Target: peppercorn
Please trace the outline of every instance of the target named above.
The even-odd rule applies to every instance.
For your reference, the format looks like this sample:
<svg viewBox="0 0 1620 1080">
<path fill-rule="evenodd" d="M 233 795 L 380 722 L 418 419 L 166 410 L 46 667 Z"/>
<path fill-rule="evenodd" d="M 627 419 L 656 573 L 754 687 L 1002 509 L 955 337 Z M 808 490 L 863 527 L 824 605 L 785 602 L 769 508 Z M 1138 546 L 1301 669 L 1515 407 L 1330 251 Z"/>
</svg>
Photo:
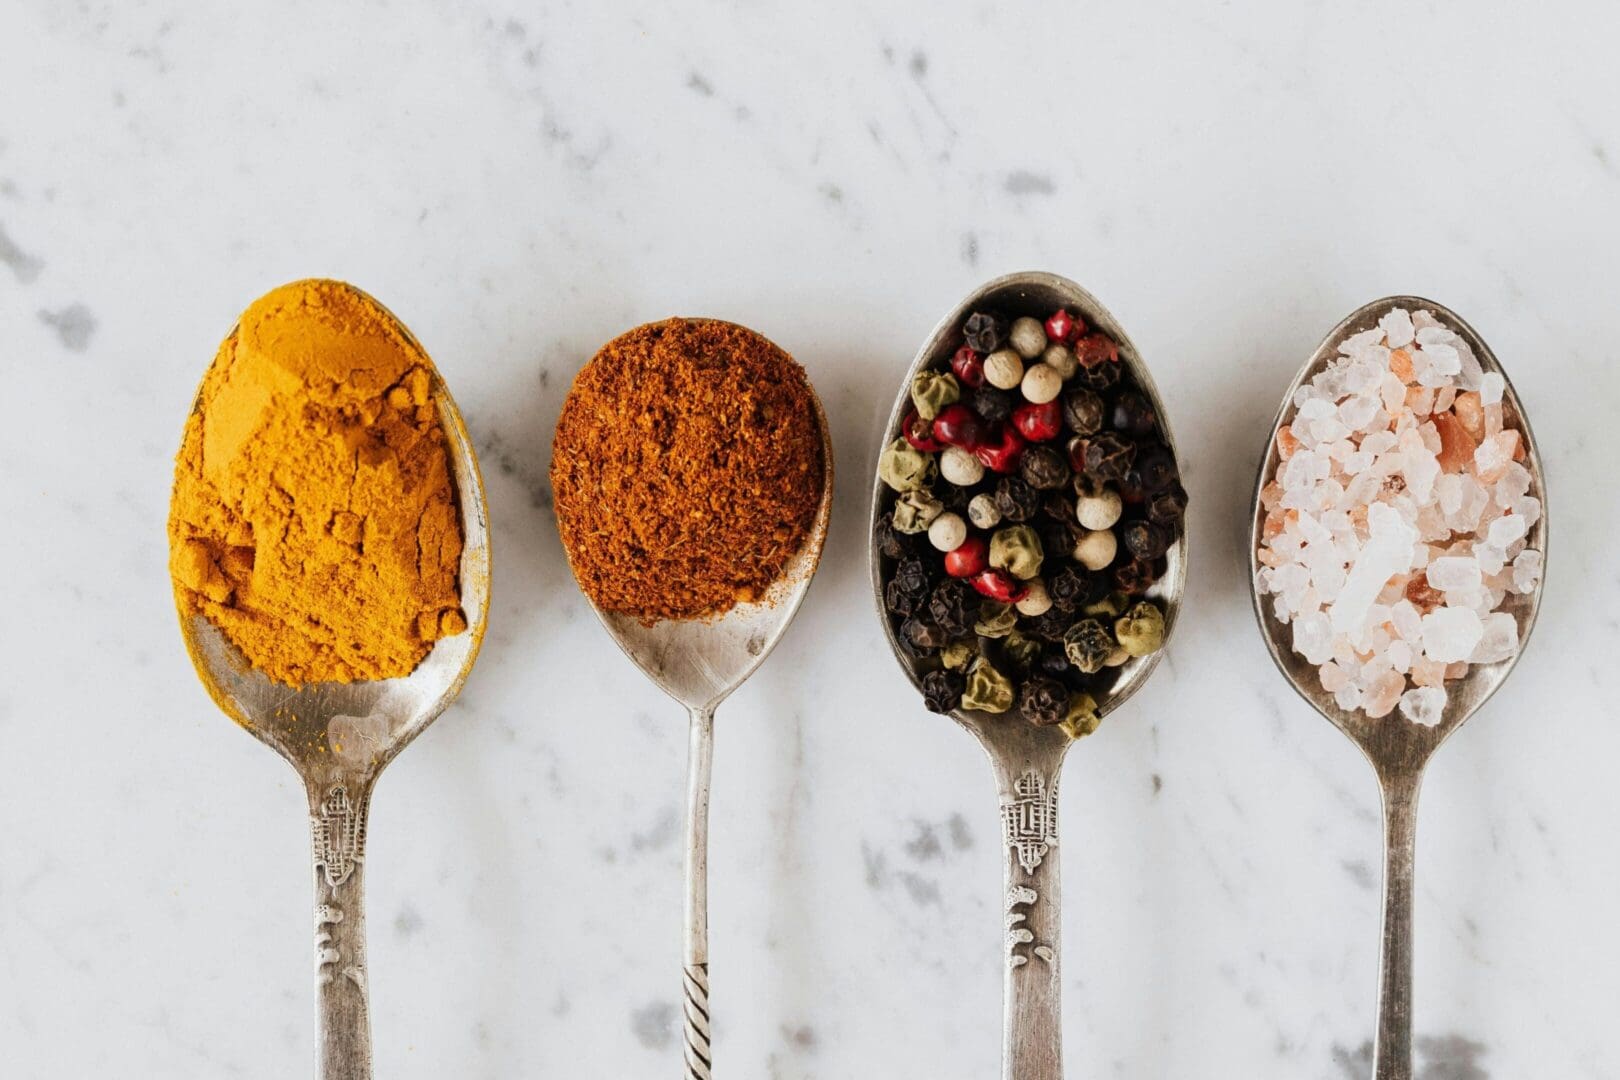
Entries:
<svg viewBox="0 0 1620 1080">
<path fill-rule="evenodd" d="M 1019 460 L 1019 472 L 1022 479 L 1033 488 L 1045 491 L 1062 488 L 1069 482 L 1071 471 L 1061 454 L 1047 445 L 1026 446 Z"/>
<path fill-rule="evenodd" d="M 1118 434 L 1106 431 L 1099 433 L 1087 441 L 1084 454 L 1084 471 L 1096 480 L 1105 481 L 1121 481 L 1130 468 L 1136 454 L 1136 445 Z"/>
<path fill-rule="evenodd" d="M 1140 559 L 1153 560 L 1164 554 L 1172 540 L 1167 531 L 1150 522 L 1138 520 L 1127 523 L 1121 530 L 1121 535 L 1125 545 L 1132 555 Z"/>
<path fill-rule="evenodd" d="M 881 454 L 879 464 L 879 477 L 887 485 L 900 493 L 927 486 L 933 479 L 935 472 L 935 464 L 932 456 L 910 446 L 905 439 L 894 440 Z"/>
<path fill-rule="evenodd" d="M 1055 609 L 1063 613 L 1072 613 L 1094 600 L 1104 591 L 1106 584 L 1100 575 L 1086 573 L 1072 566 L 1066 566 L 1046 578 L 1046 588 Z"/>
<path fill-rule="evenodd" d="M 1000 651 L 1012 667 L 1023 672 L 1028 672 L 1038 660 L 1041 652 L 1041 643 L 1029 637 L 1014 628 L 1001 642 Z"/>
<path fill-rule="evenodd" d="M 1062 432 L 1063 416 L 1061 404 L 1055 401 L 1040 403 L 1027 401 L 1014 408 L 1011 418 L 1014 426 L 1026 440 L 1033 442 L 1044 442 L 1055 438 Z"/>
<path fill-rule="evenodd" d="M 1078 675 L 1066 654 L 1061 647 L 1055 648 L 1049 646 L 1044 648 L 1036 666 L 1038 670 L 1047 676 L 1065 680 Z M 1061 630 L 1055 639 L 1042 637 L 1044 641 L 1061 640 Z"/>
<path fill-rule="evenodd" d="M 1078 523 L 1075 503 L 1066 492 L 1060 490 L 1045 492 L 1041 507 L 1043 514 L 1052 520 L 1072 525 Z"/>
<path fill-rule="evenodd" d="M 921 687 L 925 706 L 932 712 L 943 714 L 948 713 L 959 707 L 966 685 L 964 676 L 954 671 L 941 669 L 929 672 L 922 678 Z"/>
<path fill-rule="evenodd" d="M 1115 363 L 1098 363 L 1089 367 L 1082 365 L 1074 377 L 1079 386 L 1098 392 L 1106 392 L 1120 382 L 1122 375 L 1121 369 L 1123 365 Z"/>
<path fill-rule="evenodd" d="M 976 592 L 966 583 L 958 579 L 946 578 L 936 585 L 928 604 L 928 615 L 950 637 L 961 637 L 970 633 L 977 619 L 981 601 Z"/>
<path fill-rule="evenodd" d="M 1053 368 L 1062 379 L 1066 380 L 1073 377 L 1078 369 L 1078 363 L 1071 349 L 1066 344 L 1052 343 L 1042 353 L 1042 362 Z"/>
<path fill-rule="evenodd" d="M 975 312 L 969 316 L 964 325 L 963 335 L 968 345 L 981 354 L 988 354 L 1000 348 L 1007 334 L 1007 323 L 1001 316 L 988 312 Z"/>
<path fill-rule="evenodd" d="M 1047 318 L 1044 329 L 1047 336 L 1052 341 L 1067 344 L 1085 331 L 1085 323 L 1080 317 L 1071 315 L 1068 311 L 1060 308 Z"/>
<path fill-rule="evenodd" d="M 957 401 L 960 397 L 960 385 L 954 375 L 929 369 L 917 373 L 910 386 L 910 396 L 917 413 L 923 420 L 932 421 L 944 407 Z"/>
<path fill-rule="evenodd" d="M 979 616 L 974 625 L 974 632 L 982 638 L 1001 639 L 1006 637 L 1018 623 L 1019 617 L 1013 604 L 991 600 L 987 600 L 981 604 Z"/>
<path fill-rule="evenodd" d="M 1103 570 L 1113 563 L 1117 555 L 1117 539 L 1113 532 L 1105 529 L 1087 533 L 1075 547 L 1074 558 L 1089 570 Z"/>
<path fill-rule="evenodd" d="M 900 532 L 915 533 L 925 532 L 929 526 L 944 510 L 944 504 L 925 489 L 904 492 L 896 499 L 893 509 L 893 523 Z"/>
<path fill-rule="evenodd" d="M 1027 588 L 1009 572 L 999 568 L 988 568 L 968 579 L 970 583 L 981 595 L 996 601 L 1011 604 L 1022 598 L 1027 593 Z"/>
<path fill-rule="evenodd" d="M 992 567 L 1006 571 L 1021 582 L 1038 576 L 1043 557 L 1041 542 L 1035 530 L 1027 525 L 1014 525 L 997 530 L 990 539 L 989 560 Z"/>
<path fill-rule="evenodd" d="M 950 576 L 956 578 L 969 578 L 983 571 L 988 565 L 988 543 L 982 536 L 970 535 L 963 543 L 946 555 L 943 563 L 945 572 Z"/>
<path fill-rule="evenodd" d="M 906 415 L 901 424 L 901 435 L 912 448 L 922 452 L 930 453 L 939 451 L 943 444 L 934 437 L 932 422 L 923 420 L 914 409 Z"/>
<path fill-rule="evenodd" d="M 970 670 L 961 702 L 962 708 L 993 713 L 1005 713 L 1013 705 L 1014 693 L 1010 680 L 998 671 L 985 658 L 979 657 Z"/>
<path fill-rule="evenodd" d="M 920 620 L 918 616 L 912 616 L 903 621 L 899 630 L 899 640 L 904 652 L 916 661 L 935 655 L 937 648 L 925 643 L 937 632 L 937 628 L 931 628 Z"/>
<path fill-rule="evenodd" d="M 1091 436 L 1101 430 L 1105 412 L 1105 404 L 1100 395 L 1092 390 L 1079 388 L 1063 396 L 1062 403 L 1064 417 L 1071 431 L 1080 436 Z"/>
<path fill-rule="evenodd" d="M 1052 678 L 1034 677 L 1025 682 L 1019 698 L 1019 707 L 1024 717 L 1038 726 L 1049 726 L 1058 724 L 1067 717 L 1070 693 L 1067 688 Z"/>
<path fill-rule="evenodd" d="M 967 525 L 960 515 L 953 512 L 946 512 L 941 514 L 930 524 L 927 535 L 932 546 L 937 550 L 947 553 L 959 547 L 967 538 Z"/>
<path fill-rule="evenodd" d="M 1186 490 L 1178 484 L 1173 485 L 1155 494 L 1148 502 L 1146 512 L 1148 519 L 1162 526 L 1173 528 L 1182 522 L 1188 502 Z"/>
<path fill-rule="evenodd" d="M 1153 560 L 1138 558 L 1132 558 L 1117 566 L 1114 571 L 1114 580 L 1117 588 L 1128 595 L 1140 595 L 1146 592 L 1160 576 Z"/>
<path fill-rule="evenodd" d="M 1145 395 L 1135 390 L 1127 390 L 1118 395 L 1114 402 L 1111 417 L 1111 424 L 1113 428 L 1138 437 L 1149 435 L 1156 427 L 1156 415 L 1152 405 Z"/>
<path fill-rule="evenodd" d="M 1118 345 L 1111 339 L 1102 333 L 1090 333 L 1079 338 L 1071 345 L 1082 368 L 1090 369 L 1107 364 L 1115 364 L 1118 360 Z"/>
<path fill-rule="evenodd" d="M 1019 386 L 1023 397 L 1029 402 L 1043 404 L 1054 401 L 1062 391 L 1064 378 L 1056 369 L 1047 365 L 1043 362 L 1037 362 L 1029 366 L 1024 372 Z"/>
<path fill-rule="evenodd" d="M 1131 599 L 1125 593 L 1113 591 L 1101 595 L 1097 600 L 1084 606 L 1082 610 L 1085 615 L 1095 617 L 1112 619 L 1117 617 L 1125 611 Z"/>
<path fill-rule="evenodd" d="M 990 470 L 1000 473 L 1009 473 L 1016 469 L 1026 447 L 1024 440 L 1014 427 L 1009 424 L 1003 424 L 995 436 L 975 449 L 975 456 Z"/>
<path fill-rule="evenodd" d="M 992 494 L 986 493 L 975 494 L 968 507 L 969 521 L 975 526 L 982 529 L 991 529 L 1001 521 L 1000 511 Z"/>
<path fill-rule="evenodd" d="M 1165 635 L 1165 622 L 1163 614 L 1157 606 L 1143 600 L 1135 605 L 1115 622 L 1115 634 L 1119 643 L 1130 656 L 1138 657 L 1148 655 L 1162 647 Z"/>
<path fill-rule="evenodd" d="M 1042 497 L 1040 493 L 1021 477 L 1008 476 L 999 481 L 994 491 L 995 502 L 1003 520 L 1018 523 L 1026 522 L 1034 518 L 1040 508 Z"/>
<path fill-rule="evenodd" d="M 921 615 L 915 615 L 902 622 L 901 635 L 919 649 L 930 650 L 938 649 L 949 642 L 950 636 L 934 621 Z"/>
<path fill-rule="evenodd" d="M 911 616 L 922 608 L 923 600 L 906 591 L 897 580 L 891 580 L 885 588 L 885 605 L 890 612 L 903 618 Z"/>
<path fill-rule="evenodd" d="M 1044 583 L 1041 579 L 1037 578 L 1026 582 L 1027 590 L 1026 595 L 1014 605 L 1022 616 L 1037 616 L 1045 613 L 1051 606 L 1051 600 Z"/>
<path fill-rule="evenodd" d="M 1179 472 L 1174 456 L 1165 444 L 1157 442 L 1139 444 L 1133 468 L 1144 491 L 1150 494 L 1162 490 L 1177 481 Z"/>
<path fill-rule="evenodd" d="M 1023 360 L 1016 351 L 1010 348 L 1004 348 L 991 353 L 985 358 L 984 365 L 985 379 L 991 386 L 1008 391 L 1020 386 L 1025 372 L 1025 366 Z"/>
<path fill-rule="evenodd" d="M 1050 643 L 1060 643 L 1065 633 L 1074 620 L 1072 614 L 1061 612 L 1054 607 L 1039 615 L 1025 617 L 1019 620 L 1019 626 L 1024 633 L 1033 638 Z"/>
<path fill-rule="evenodd" d="M 1102 669 L 1108 656 L 1116 647 L 1116 643 L 1102 622 L 1094 618 L 1087 618 L 1071 626 L 1063 638 L 1066 653 L 1070 661 L 1083 673 L 1094 674 Z"/>
<path fill-rule="evenodd" d="M 1097 703 L 1088 693 L 1078 693 L 1071 696 L 1068 713 L 1060 725 L 1071 738 L 1078 739 L 1095 732 L 1101 721 Z"/>
<path fill-rule="evenodd" d="M 939 500 L 946 511 L 960 515 L 964 514 L 974 494 L 971 488 L 954 483 L 942 482 L 937 485 L 932 493 Z"/>
<path fill-rule="evenodd" d="M 966 403 L 974 412 L 988 424 L 1004 422 L 1010 418 L 1017 401 L 1012 394 L 988 385 L 975 388 L 968 396 Z"/>
<path fill-rule="evenodd" d="M 955 671 L 965 671 L 968 665 L 977 654 L 975 646 L 967 641 L 955 641 L 942 648 L 939 656 L 941 664 L 947 669 Z"/>
<path fill-rule="evenodd" d="M 1044 516 L 1036 520 L 1035 527 L 1042 544 L 1043 551 L 1054 560 L 1072 557 L 1081 533 L 1076 525 Z"/>
<path fill-rule="evenodd" d="M 898 560 L 916 552 L 916 543 L 913 536 L 902 532 L 895 527 L 891 516 L 886 515 L 880 517 L 874 529 L 874 542 L 881 554 L 889 558 Z"/>
<path fill-rule="evenodd" d="M 933 422 L 933 437 L 941 443 L 969 451 L 974 450 L 990 436 L 991 428 L 972 407 L 958 403 L 954 403 L 943 408 Z"/>
<path fill-rule="evenodd" d="M 902 559 L 896 566 L 890 584 L 905 595 L 915 600 L 920 604 L 927 598 L 932 589 L 936 576 L 931 564 L 932 560 L 924 557 L 916 556 Z"/>
<path fill-rule="evenodd" d="M 1029 360 L 1039 356 L 1047 344 L 1047 337 L 1041 321 L 1028 316 L 1023 316 L 1014 320 L 1009 330 L 1008 343 L 1022 358 Z"/>
<path fill-rule="evenodd" d="M 985 467 L 970 451 L 958 446 L 947 446 L 941 454 L 938 463 L 940 475 L 951 484 L 963 487 L 970 487 L 983 479 Z"/>
<path fill-rule="evenodd" d="M 1119 521 L 1123 512 L 1122 498 L 1118 492 L 1081 473 L 1077 486 L 1083 489 L 1075 505 L 1076 518 L 1082 526 L 1090 530 L 1109 529 Z"/>
<path fill-rule="evenodd" d="M 970 346 L 964 345 L 953 356 L 950 362 L 952 371 L 962 385 L 970 388 L 982 385 L 984 381 L 982 357 Z"/>
</svg>

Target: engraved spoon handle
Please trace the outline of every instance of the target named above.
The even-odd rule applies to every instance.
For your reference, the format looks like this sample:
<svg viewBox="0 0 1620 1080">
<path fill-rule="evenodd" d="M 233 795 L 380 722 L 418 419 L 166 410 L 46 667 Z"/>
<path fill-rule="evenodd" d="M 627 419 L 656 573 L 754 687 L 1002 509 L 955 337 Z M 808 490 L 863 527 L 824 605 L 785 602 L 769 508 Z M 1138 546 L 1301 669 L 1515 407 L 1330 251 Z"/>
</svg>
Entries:
<svg viewBox="0 0 1620 1080">
<path fill-rule="evenodd" d="M 1374 1062 L 1374 1080 L 1412 1080 L 1412 999 L 1413 899 L 1417 802 L 1422 773 L 1416 771 L 1388 776 L 1383 785 L 1383 804 L 1386 838 L 1386 864 L 1384 880 L 1384 907 L 1377 1035 Z"/>
<path fill-rule="evenodd" d="M 684 1076 L 689 1080 L 711 1080 L 712 1062 L 708 970 L 707 875 L 708 826 L 713 744 L 713 711 L 695 707 L 690 713 L 685 914 L 683 992 Z"/>
<path fill-rule="evenodd" d="M 311 823 L 315 893 L 314 944 L 317 1034 L 320 1080 L 371 1080 L 372 1056 L 365 960 L 365 917 L 363 903 L 364 848 L 371 791 L 368 783 L 341 783 L 311 784 Z"/>
<path fill-rule="evenodd" d="M 1005 974 L 1003 1080 L 1062 1080 L 1060 975 L 1059 966 L 1061 880 L 1057 839 L 1057 788 L 1061 759 L 1060 755 L 1047 760 L 1022 761 L 1009 768 L 996 762 L 1005 845 L 1005 885 L 1007 966 Z"/>
</svg>

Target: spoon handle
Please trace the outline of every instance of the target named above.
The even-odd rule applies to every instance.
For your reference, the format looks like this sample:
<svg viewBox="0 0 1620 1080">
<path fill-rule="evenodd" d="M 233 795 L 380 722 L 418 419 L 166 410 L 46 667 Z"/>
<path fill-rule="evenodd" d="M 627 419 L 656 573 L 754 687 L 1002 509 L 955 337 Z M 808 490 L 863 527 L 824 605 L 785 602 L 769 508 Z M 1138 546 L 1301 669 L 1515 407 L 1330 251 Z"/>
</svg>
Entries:
<svg viewBox="0 0 1620 1080">
<path fill-rule="evenodd" d="M 369 1080 L 373 1073 L 365 963 L 365 918 L 363 902 L 364 849 L 371 790 L 368 782 L 312 782 L 309 787 L 315 892 L 314 942 L 318 1048 L 321 1080 Z"/>
<path fill-rule="evenodd" d="M 711 1052 L 708 965 L 707 880 L 708 827 L 713 745 L 713 711 L 705 708 L 693 708 L 690 713 L 685 919 L 683 988 L 684 1076 L 689 1080 L 711 1080 Z"/>
<path fill-rule="evenodd" d="M 1057 789 L 1061 756 L 1046 759 L 1040 756 L 1010 762 L 996 761 L 1006 853 L 1004 877 L 1005 893 L 1007 966 L 1005 974 L 1003 1080 L 1062 1080 L 1059 953 L 1061 880 L 1057 841 Z"/>
<path fill-rule="evenodd" d="M 1386 835 L 1383 932 L 1374 1073 L 1375 1080 L 1412 1080 L 1412 1006 L 1413 901 L 1417 803 L 1422 774 L 1414 771 L 1386 776 L 1383 785 L 1383 805 Z"/>
</svg>

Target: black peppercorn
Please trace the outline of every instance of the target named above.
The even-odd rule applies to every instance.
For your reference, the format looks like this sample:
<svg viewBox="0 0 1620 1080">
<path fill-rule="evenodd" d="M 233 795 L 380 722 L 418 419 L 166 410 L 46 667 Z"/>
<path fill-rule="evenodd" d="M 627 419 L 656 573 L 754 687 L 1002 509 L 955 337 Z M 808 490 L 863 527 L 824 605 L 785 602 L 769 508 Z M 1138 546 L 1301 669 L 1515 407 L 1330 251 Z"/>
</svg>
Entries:
<svg viewBox="0 0 1620 1080">
<path fill-rule="evenodd" d="M 1154 561 L 1150 559 L 1133 558 L 1115 567 L 1114 578 L 1116 587 L 1127 595 L 1136 596 L 1144 594 L 1160 576 Z"/>
<path fill-rule="evenodd" d="M 973 388 L 967 399 L 968 405 L 976 414 L 989 424 L 995 424 L 1007 421 L 1010 417 L 1016 402 L 1011 392 L 988 385 Z"/>
<path fill-rule="evenodd" d="M 1033 488 L 1046 491 L 1062 488 L 1068 484 L 1071 472 L 1062 455 L 1048 446 L 1036 445 L 1027 447 L 1019 458 L 1019 472 L 1022 479 Z"/>
<path fill-rule="evenodd" d="M 903 618 L 913 615 L 923 607 L 924 599 L 908 593 L 897 580 L 891 580 L 885 587 L 884 595 L 887 609 L 894 614 Z"/>
<path fill-rule="evenodd" d="M 1101 574 L 1086 572 L 1075 566 L 1067 566 L 1047 578 L 1046 585 L 1054 610 L 1071 613 L 1095 601 L 1106 591 L 1106 581 Z"/>
<path fill-rule="evenodd" d="M 1055 606 L 1038 616 L 1020 618 L 1018 626 L 1027 636 L 1046 642 L 1061 642 L 1074 617 L 1072 612 L 1059 611 Z"/>
<path fill-rule="evenodd" d="M 1066 394 L 1063 399 L 1063 411 L 1065 420 L 1070 430 L 1076 435 L 1089 436 L 1098 432 L 1102 426 L 1105 410 L 1104 402 L 1098 394 L 1091 390 L 1082 388 Z"/>
<path fill-rule="evenodd" d="M 1146 442 L 1139 445 L 1132 470 L 1138 474 L 1140 486 L 1148 493 L 1158 492 L 1178 480 L 1179 471 L 1173 455 L 1167 446 L 1158 442 Z"/>
<path fill-rule="evenodd" d="M 1106 627 L 1097 618 L 1087 618 L 1071 626 L 1064 636 L 1064 645 L 1068 658 L 1082 673 L 1093 674 L 1101 670 L 1107 659 L 1114 651 L 1116 644 Z"/>
<path fill-rule="evenodd" d="M 1020 710 L 1026 719 L 1039 726 L 1048 726 L 1057 724 L 1067 716 L 1070 695 L 1068 689 L 1054 679 L 1035 677 L 1026 682 L 1019 697 Z"/>
<path fill-rule="evenodd" d="M 1048 492 L 1042 501 L 1042 513 L 1053 521 L 1077 525 L 1077 511 L 1075 499 L 1067 491 Z"/>
<path fill-rule="evenodd" d="M 1172 540 L 1167 531 L 1150 522 L 1138 520 L 1126 523 L 1121 530 L 1122 538 L 1126 547 L 1136 558 L 1150 561 L 1164 554 Z"/>
<path fill-rule="evenodd" d="M 1131 467 L 1136 451 L 1136 445 L 1118 434 L 1111 432 L 1102 432 L 1087 441 L 1084 452 L 1084 471 L 1094 479 L 1106 482 L 1123 480 Z"/>
<path fill-rule="evenodd" d="M 970 633 L 978 617 L 981 599 L 978 593 L 963 580 L 948 577 L 935 587 L 928 605 L 928 614 L 941 630 L 951 637 L 961 637 Z"/>
<path fill-rule="evenodd" d="M 893 524 L 892 515 L 883 514 L 874 530 L 874 541 L 881 554 L 889 558 L 899 560 L 915 553 L 917 549 L 917 537 L 900 532 Z"/>
<path fill-rule="evenodd" d="M 994 492 L 995 504 L 1005 522 L 1022 523 L 1033 519 L 1039 510 L 1041 501 L 1041 494 L 1019 477 L 1008 476 L 1001 479 Z"/>
<path fill-rule="evenodd" d="M 1146 511 L 1148 519 L 1167 528 L 1174 528 L 1180 523 L 1184 516 L 1188 501 L 1186 491 L 1178 484 L 1174 484 L 1153 496 L 1148 502 Z"/>
<path fill-rule="evenodd" d="M 1102 362 L 1089 367 L 1082 366 L 1076 373 L 1074 380 L 1079 386 L 1095 391 L 1102 392 L 1109 390 L 1120 381 L 1122 364 L 1114 362 Z"/>
<path fill-rule="evenodd" d="M 981 354 L 987 354 L 999 349 L 1006 338 L 1008 327 L 1005 319 L 996 314 L 988 312 L 975 312 L 970 315 L 964 325 L 964 337 L 968 345 Z"/>
<path fill-rule="evenodd" d="M 914 616 L 905 620 L 901 627 L 901 637 L 920 650 L 933 651 L 948 643 L 949 637 L 937 623 L 921 616 Z"/>
<path fill-rule="evenodd" d="M 1049 677 L 1065 679 L 1078 674 L 1061 647 L 1055 648 L 1048 647 L 1043 652 L 1036 668 Z M 1061 641 L 1061 633 L 1055 637 L 1045 640 Z"/>
<path fill-rule="evenodd" d="M 937 713 L 948 713 L 959 707 L 966 682 L 965 678 L 958 672 L 941 669 L 929 672 L 922 679 L 922 690 L 925 706 L 931 711 Z"/>
<path fill-rule="evenodd" d="M 1041 542 L 1044 555 L 1050 559 L 1068 558 L 1072 556 L 1083 532 L 1077 523 L 1055 520 L 1048 516 L 1043 516 L 1037 520 L 1035 527 Z"/>
<path fill-rule="evenodd" d="M 1152 405 L 1144 395 L 1134 390 L 1127 390 L 1120 393 L 1115 400 L 1111 416 L 1111 426 L 1115 429 L 1139 437 L 1150 434 L 1156 428 L 1156 415 Z"/>
<path fill-rule="evenodd" d="M 966 517 L 967 508 L 975 493 L 972 489 L 964 487 L 942 480 L 934 486 L 933 494 L 942 504 L 946 510 Z"/>
</svg>

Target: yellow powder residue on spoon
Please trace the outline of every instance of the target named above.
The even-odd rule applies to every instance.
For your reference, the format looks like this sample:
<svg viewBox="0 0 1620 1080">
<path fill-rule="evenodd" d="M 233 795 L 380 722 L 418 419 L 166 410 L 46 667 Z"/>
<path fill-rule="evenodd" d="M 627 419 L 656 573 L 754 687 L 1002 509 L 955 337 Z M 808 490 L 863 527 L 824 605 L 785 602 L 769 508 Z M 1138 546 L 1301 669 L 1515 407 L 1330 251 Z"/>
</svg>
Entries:
<svg viewBox="0 0 1620 1080">
<path fill-rule="evenodd" d="M 288 684 L 386 679 L 410 674 L 439 638 L 467 629 L 458 594 L 461 533 L 446 437 L 440 424 L 430 359 L 381 306 L 348 284 L 310 279 L 278 288 L 252 304 L 221 347 L 205 378 L 178 455 L 169 524 L 171 574 L 182 616 L 203 613 L 262 673 Z"/>
</svg>

